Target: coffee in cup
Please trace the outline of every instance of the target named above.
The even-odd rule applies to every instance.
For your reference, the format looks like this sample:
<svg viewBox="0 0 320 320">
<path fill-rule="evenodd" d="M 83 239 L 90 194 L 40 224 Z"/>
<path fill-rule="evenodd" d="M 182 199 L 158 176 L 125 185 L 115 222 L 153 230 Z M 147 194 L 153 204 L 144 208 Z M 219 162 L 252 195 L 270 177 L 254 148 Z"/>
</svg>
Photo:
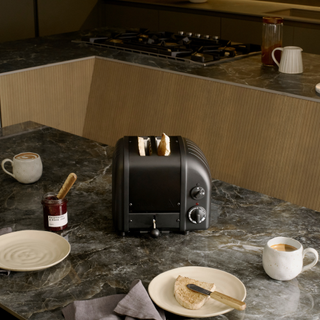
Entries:
<svg viewBox="0 0 320 320">
<path fill-rule="evenodd" d="M 268 241 L 264 248 L 263 253 L 263 267 L 266 273 L 272 278 L 278 280 L 285 281 L 290 280 L 294 278 L 300 274 L 300 273 L 312 268 L 318 261 L 319 257 L 318 253 L 315 249 L 311 248 L 303 249 L 302 244 L 298 241 L 294 239 L 285 237 L 277 237 Z M 307 252 L 313 253 L 314 259 L 311 263 L 305 266 L 303 264 L 303 260 Z"/>
<path fill-rule="evenodd" d="M 9 159 L 4 159 L 1 164 L 2 168 L 4 172 L 10 175 L 18 181 L 22 183 L 27 184 L 35 182 L 39 180 L 42 174 L 43 167 L 42 162 L 40 157 L 37 153 L 29 152 L 25 152 L 17 154 L 13 158 L 13 160 Z M 5 169 L 5 162 L 11 162 L 12 168 L 12 173 L 11 173 Z"/>
<path fill-rule="evenodd" d="M 297 248 L 288 244 L 278 243 L 280 244 L 275 244 L 270 247 L 274 249 L 276 249 L 274 250 L 289 252 L 297 250 Z"/>
</svg>

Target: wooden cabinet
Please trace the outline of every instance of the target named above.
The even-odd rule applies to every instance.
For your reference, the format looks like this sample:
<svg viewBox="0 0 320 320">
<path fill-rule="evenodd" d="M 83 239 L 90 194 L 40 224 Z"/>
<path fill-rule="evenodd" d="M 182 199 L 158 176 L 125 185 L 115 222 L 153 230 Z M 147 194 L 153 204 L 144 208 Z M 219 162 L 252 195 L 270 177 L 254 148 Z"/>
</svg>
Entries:
<svg viewBox="0 0 320 320">
<path fill-rule="evenodd" d="M 84 1 L 74 0 L 38 0 L 39 35 L 44 36 L 76 31 L 82 29 L 102 26 L 103 17 L 101 14 L 101 7 L 102 3 L 98 0 L 88 0 Z"/>
<path fill-rule="evenodd" d="M 316 25 L 318 26 L 313 26 L 311 27 L 313 28 L 300 26 L 294 27 L 294 36 L 293 45 L 299 46 L 299 47 L 303 48 L 304 52 L 320 54 L 320 25 Z"/>
<path fill-rule="evenodd" d="M 83 129 L 86 110 L 95 59 L 91 58 L 83 59 L 36 68 L 27 69 L 22 71 L 5 74 L 0 75 L 1 116 L 2 126 L 5 127 L 14 124 L 27 121 L 33 121 L 75 134 L 81 135 Z"/>
<path fill-rule="evenodd" d="M 249 20 L 249 18 L 239 16 L 239 18 L 233 18 L 221 17 L 221 39 L 231 40 L 236 42 L 240 42 L 256 44 L 261 44 L 262 30 L 262 22 L 260 19 L 256 20 Z"/>
<path fill-rule="evenodd" d="M 0 42 L 11 41 L 22 39 L 31 38 L 35 36 L 34 17 L 33 0 L 0 0 Z"/>
<path fill-rule="evenodd" d="M 153 9 L 146 7 L 141 7 L 121 5 L 106 4 L 105 9 L 105 15 L 106 26 L 113 27 L 136 28 L 147 28 L 153 30 L 159 30 L 159 20 L 158 16 L 159 14 L 157 9 Z"/>
<path fill-rule="evenodd" d="M 36 37 L 36 30 L 39 30 L 39 36 L 44 36 L 69 32 L 77 31 L 81 29 L 87 29 L 105 26 L 106 24 L 104 7 L 102 0 L 88 0 L 84 1 L 72 0 L 37 0 L 38 7 L 33 0 L 0 0 L 0 42 L 11 41 Z"/>
<path fill-rule="evenodd" d="M 220 18 L 218 17 L 205 14 L 196 14 L 188 12 L 188 13 L 184 12 L 163 10 L 159 10 L 159 30 L 164 31 L 171 31 L 175 32 L 180 31 L 190 32 L 210 35 L 215 36 L 215 35 L 220 36 Z"/>
<path fill-rule="evenodd" d="M 114 146 L 119 137 L 134 135 L 160 135 L 163 131 L 170 135 L 180 135 L 195 141 L 205 154 L 211 169 L 212 177 L 218 179 L 316 210 L 320 211 L 320 199 L 318 195 L 320 175 L 320 167 L 318 163 L 320 156 L 319 142 L 320 138 L 320 112 L 319 103 L 275 93 L 194 76 L 107 59 L 92 57 L 13 73 L 0 76 L 1 113 L 4 126 L 30 120 Z"/>
</svg>

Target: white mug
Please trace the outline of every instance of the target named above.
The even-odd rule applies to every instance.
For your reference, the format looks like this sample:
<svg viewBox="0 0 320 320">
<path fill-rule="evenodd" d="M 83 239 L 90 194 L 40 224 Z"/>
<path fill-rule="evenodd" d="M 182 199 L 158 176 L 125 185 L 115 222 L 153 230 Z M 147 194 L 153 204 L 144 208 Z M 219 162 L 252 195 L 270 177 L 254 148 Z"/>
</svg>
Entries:
<svg viewBox="0 0 320 320">
<path fill-rule="evenodd" d="M 303 69 L 302 54 L 303 49 L 299 47 L 293 46 L 288 46 L 284 47 L 279 47 L 275 48 L 272 52 L 272 58 L 279 68 L 279 72 L 284 73 L 292 74 L 296 74 L 303 73 Z M 275 51 L 278 50 L 282 51 L 282 53 L 280 63 L 276 60 L 275 55 Z"/>
<path fill-rule="evenodd" d="M 302 244 L 298 241 L 291 238 L 283 237 L 277 237 L 268 241 L 264 248 L 263 253 L 263 267 L 266 273 L 272 278 L 277 280 L 286 281 L 293 279 L 297 276 L 302 272 L 307 270 L 313 267 L 318 261 L 319 257 L 318 253 L 315 249 L 311 248 L 303 249 Z M 313 261 L 309 264 L 303 267 L 303 261 L 304 257 L 307 252 L 313 253 L 315 257 Z"/>
<path fill-rule="evenodd" d="M 35 153 L 31 152 L 24 152 L 13 156 L 13 160 L 9 159 L 4 159 L 1 164 L 2 168 L 4 172 L 12 176 L 18 181 L 22 183 L 27 184 L 35 182 L 41 178 L 43 167 L 41 159 L 39 155 Z M 12 168 L 12 173 L 6 170 L 4 166 L 6 162 L 11 162 Z"/>
</svg>

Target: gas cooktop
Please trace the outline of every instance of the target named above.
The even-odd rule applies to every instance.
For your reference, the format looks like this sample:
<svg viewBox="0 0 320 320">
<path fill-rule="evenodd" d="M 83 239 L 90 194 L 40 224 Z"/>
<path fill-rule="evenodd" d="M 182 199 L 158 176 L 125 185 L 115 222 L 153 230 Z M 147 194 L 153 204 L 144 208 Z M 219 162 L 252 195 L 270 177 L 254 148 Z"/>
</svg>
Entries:
<svg viewBox="0 0 320 320">
<path fill-rule="evenodd" d="M 223 40 L 216 36 L 197 34 L 181 31 L 176 33 L 172 32 L 155 32 L 145 29 L 141 29 L 138 31 L 128 31 L 120 33 L 113 32 L 107 35 L 101 35 L 93 37 L 84 37 L 79 41 L 73 41 L 84 43 L 88 45 L 99 47 L 116 49 L 125 51 L 171 59 L 178 61 L 192 63 L 204 66 L 208 66 L 214 64 L 247 57 L 251 55 L 255 55 L 260 53 L 261 49 L 260 45 L 233 42 L 228 40 Z"/>
</svg>

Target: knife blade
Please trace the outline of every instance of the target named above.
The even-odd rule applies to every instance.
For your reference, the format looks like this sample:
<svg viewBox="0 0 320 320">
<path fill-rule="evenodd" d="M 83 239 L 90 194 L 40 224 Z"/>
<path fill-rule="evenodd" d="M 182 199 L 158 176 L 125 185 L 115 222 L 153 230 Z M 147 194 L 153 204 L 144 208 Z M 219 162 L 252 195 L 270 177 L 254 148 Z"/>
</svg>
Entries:
<svg viewBox="0 0 320 320">
<path fill-rule="evenodd" d="M 214 299 L 235 309 L 240 311 L 245 310 L 246 306 L 245 302 L 236 299 L 219 292 L 215 291 L 212 292 L 196 285 L 194 284 L 188 284 L 187 287 L 191 290 L 202 294 L 207 295 Z"/>
</svg>

